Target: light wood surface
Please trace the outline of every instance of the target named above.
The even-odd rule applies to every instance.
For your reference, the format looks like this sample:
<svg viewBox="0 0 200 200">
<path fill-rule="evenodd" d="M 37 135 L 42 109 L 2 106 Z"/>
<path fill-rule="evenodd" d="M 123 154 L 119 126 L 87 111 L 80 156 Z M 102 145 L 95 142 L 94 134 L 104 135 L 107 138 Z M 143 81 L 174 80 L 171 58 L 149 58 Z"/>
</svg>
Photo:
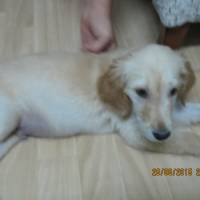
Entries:
<svg viewBox="0 0 200 200">
<path fill-rule="evenodd" d="M 181 168 L 188 167 L 200 167 L 200 159 L 192 157 L 157 154 L 141 152 L 130 148 L 117 136 L 109 135 L 111 136 L 87 136 L 75 137 L 59 140 L 52 140 L 31 138 L 15 147 L 5 158 L 0 164 L 0 200 L 151 200 L 189 200 L 200 200 L 200 178 L 194 175 L 191 177 L 152 177 L 151 172 L 152 168 L 159 167 L 177 167 Z M 34 52 L 58 50 L 80 51 L 80 34 L 79 30 L 80 12 L 80 0 L 0 0 L 0 60 Z M 114 11 L 113 16 L 113 22 L 117 37 L 119 47 L 139 47 L 156 41 L 158 34 L 158 21 L 149 0 L 115 0 L 113 7 Z M 195 67 L 197 74 L 200 70 L 200 46 L 187 48 L 182 50 Z M 200 100 L 200 95 L 199 91 L 200 85 L 199 80 L 196 86 L 192 92 L 191 97 L 194 100 Z"/>
</svg>

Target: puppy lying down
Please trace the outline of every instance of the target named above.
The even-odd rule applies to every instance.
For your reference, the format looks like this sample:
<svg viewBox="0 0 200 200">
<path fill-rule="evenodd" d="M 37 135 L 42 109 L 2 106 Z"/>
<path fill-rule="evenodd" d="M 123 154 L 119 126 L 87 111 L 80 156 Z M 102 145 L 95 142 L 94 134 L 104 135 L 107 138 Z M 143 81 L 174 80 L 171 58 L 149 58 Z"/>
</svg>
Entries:
<svg viewBox="0 0 200 200">
<path fill-rule="evenodd" d="M 190 128 L 191 124 L 200 122 L 200 105 L 193 103 L 186 103 L 185 99 L 195 80 L 193 71 L 189 63 L 181 56 L 167 47 L 156 45 L 150 45 L 145 48 L 137 52 L 131 52 L 113 60 L 110 55 L 68 54 L 64 53 L 58 54 L 39 54 L 22 58 L 6 63 L 0 64 L 0 159 L 16 144 L 27 136 L 50 137 L 60 137 L 73 135 L 81 133 L 91 133 L 96 134 L 117 133 L 130 145 L 136 148 L 169 153 L 200 155 L 200 135 L 192 132 Z"/>
</svg>

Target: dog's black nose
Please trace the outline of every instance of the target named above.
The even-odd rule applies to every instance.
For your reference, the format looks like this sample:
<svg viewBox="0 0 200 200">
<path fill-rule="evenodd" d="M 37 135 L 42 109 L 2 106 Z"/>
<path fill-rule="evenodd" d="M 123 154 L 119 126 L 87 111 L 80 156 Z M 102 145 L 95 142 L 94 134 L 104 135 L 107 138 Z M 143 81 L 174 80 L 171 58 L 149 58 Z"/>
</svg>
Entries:
<svg viewBox="0 0 200 200">
<path fill-rule="evenodd" d="M 153 131 L 153 134 L 156 139 L 161 141 L 166 139 L 172 134 L 168 131 Z"/>
</svg>

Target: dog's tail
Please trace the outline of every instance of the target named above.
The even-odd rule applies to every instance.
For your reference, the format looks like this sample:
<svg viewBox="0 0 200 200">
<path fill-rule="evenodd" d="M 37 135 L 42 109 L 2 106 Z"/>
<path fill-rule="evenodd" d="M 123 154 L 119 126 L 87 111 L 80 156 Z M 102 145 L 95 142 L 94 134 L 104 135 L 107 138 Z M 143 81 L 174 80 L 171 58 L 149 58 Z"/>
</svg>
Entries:
<svg viewBox="0 0 200 200">
<path fill-rule="evenodd" d="M 200 123 L 200 104 L 198 103 L 186 103 L 186 105 L 182 107 L 177 107 L 177 108 L 173 113 L 173 119 L 175 122 L 176 123 L 180 123 L 186 125 L 188 125 Z"/>
<path fill-rule="evenodd" d="M 17 144 L 22 140 L 25 138 L 17 134 L 15 134 L 9 137 L 4 141 L 0 143 L 0 160 L 3 159 L 3 158 L 12 148 L 13 147 Z"/>
</svg>

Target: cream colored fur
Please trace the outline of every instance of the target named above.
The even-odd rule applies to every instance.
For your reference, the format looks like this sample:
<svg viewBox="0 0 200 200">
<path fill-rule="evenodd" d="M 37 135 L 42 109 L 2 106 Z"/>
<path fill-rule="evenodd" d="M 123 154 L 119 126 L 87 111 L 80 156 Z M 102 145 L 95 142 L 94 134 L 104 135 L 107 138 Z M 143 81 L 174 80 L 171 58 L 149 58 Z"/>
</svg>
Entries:
<svg viewBox="0 0 200 200">
<path fill-rule="evenodd" d="M 125 139 L 128 144 L 136 148 L 169 153 L 200 155 L 200 138 L 194 133 L 184 128 L 188 125 L 200 122 L 200 108 L 199 104 L 184 104 L 183 100 L 178 95 L 181 89 L 192 87 L 194 77 L 187 83 L 187 73 L 186 62 L 184 58 L 167 47 L 156 45 L 151 45 L 137 52 L 132 51 L 124 56 L 114 59 L 109 55 L 99 55 L 61 53 L 41 54 L 20 58 L 10 62 L 0 64 L 0 159 L 17 143 L 28 136 L 49 137 L 60 137 L 73 135 L 83 133 L 100 134 L 117 133 Z M 155 139 L 152 134 L 152 130 L 161 128 L 166 128 L 171 132 L 171 136 L 162 142 Z M 139 88 L 145 88 L 148 92 L 148 98 L 142 98 L 135 92 Z M 172 97 L 168 96 L 170 91 L 173 87 L 177 88 L 177 94 Z"/>
</svg>

